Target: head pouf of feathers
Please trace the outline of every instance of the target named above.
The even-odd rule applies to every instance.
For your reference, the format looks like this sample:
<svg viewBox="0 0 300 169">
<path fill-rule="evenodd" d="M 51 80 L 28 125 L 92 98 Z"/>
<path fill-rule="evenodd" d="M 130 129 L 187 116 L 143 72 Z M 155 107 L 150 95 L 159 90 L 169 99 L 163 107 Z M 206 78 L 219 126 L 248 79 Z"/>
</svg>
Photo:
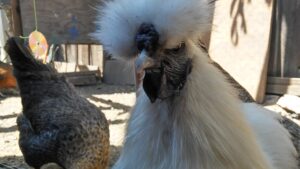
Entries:
<svg viewBox="0 0 300 169">
<path fill-rule="evenodd" d="M 198 41 L 201 36 L 209 30 L 210 22 L 210 2 L 207 0 L 190 0 L 191 2 L 180 0 L 165 1 L 155 0 L 150 1 L 144 0 L 135 1 L 132 3 L 127 0 L 121 0 L 114 2 L 110 2 L 106 4 L 106 8 L 103 8 L 100 22 L 101 28 L 96 34 L 96 37 L 100 39 L 106 50 L 112 55 L 128 59 L 138 57 L 137 62 L 137 70 L 145 69 L 145 74 L 143 86 L 146 93 L 153 103 L 157 98 L 164 99 L 176 95 L 183 87 L 185 83 L 187 75 L 191 72 L 192 66 L 186 50 L 187 46 L 186 41 Z M 127 6 L 128 2 L 133 6 Z"/>
</svg>

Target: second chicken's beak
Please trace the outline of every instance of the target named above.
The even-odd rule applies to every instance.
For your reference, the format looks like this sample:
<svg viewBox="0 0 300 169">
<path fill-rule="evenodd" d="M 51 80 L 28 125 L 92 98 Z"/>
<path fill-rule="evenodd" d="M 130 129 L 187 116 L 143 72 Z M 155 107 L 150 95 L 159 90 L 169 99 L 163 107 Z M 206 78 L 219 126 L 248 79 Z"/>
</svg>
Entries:
<svg viewBox="0 0 300 169">
<path fill-rule="evenodd" d="M 150 57 L 149 58 L 149 53 L 145 50 L 143 50 L 139 55 L 136 60 L 135 64 L 137 72 L 141 72 L 145 69 L 155 67 L 158 65 L 154 59 Z"/>
</svg>

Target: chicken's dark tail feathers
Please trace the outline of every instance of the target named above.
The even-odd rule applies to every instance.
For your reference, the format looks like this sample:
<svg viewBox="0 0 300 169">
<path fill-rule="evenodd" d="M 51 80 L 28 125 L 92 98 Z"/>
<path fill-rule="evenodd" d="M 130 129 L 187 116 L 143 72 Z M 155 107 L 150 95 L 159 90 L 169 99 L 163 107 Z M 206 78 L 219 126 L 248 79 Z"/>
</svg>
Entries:
<svg viewBox="0 0 300 169">
<path fill-rule="evenodd" d="M 57 139 L 59 131 L 57 128 L 53 128 L 53 127 L 47 131 L 44 131 L 39 133 L 34 131 L 32 127 L 31 122 L 22 114 L 20 114 L 17 119 L 17 122 L 18 128 L 20 132 L 19 139 L 19 145 L 25 159 L 26 163 L 35 168 L 40 168 L 45 164 L 53 162 L 56 163 L 58 162 L 57 155 L 58 148 Z"/>
<path fill-rule="evenodd" d="M 13 65 L 14 69 L 17 70 L 25 72 L 28 71 L 55 71 L 51 67 L 43 64 L 35 59 L 32 54 L 27 47 L 26 48 L 22 39 L 17 37 L 13 37 L 8 40 L 6 44 L 5 49 L 8 54 L 9 55 Z"/>
</svg>

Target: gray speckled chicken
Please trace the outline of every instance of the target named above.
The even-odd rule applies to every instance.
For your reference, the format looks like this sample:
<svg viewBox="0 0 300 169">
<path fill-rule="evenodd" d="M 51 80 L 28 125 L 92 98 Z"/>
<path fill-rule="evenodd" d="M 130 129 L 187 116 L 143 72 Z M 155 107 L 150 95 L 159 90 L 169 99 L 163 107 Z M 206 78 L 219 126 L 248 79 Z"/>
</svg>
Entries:
<svg viewBox="0 0 300 169">
<path fill-rule="evenodd" d="M 20 132 L 19 145 L 25 159 L 26 163 L 35 168 L 40 168 L 44 165 L 50 163 L 56 163 L 61 167 L 67 169 L 106 169 L 109 157 L 109 130 L 108 123 L 103 113 L 96 107 L 80 96 L 76 93 L 74 87 L 67 82 L 64 76 L 58 74 L 52 67 L 43 64 L 33 58 L 32 55 L 19 38 L 12 38 L 7 41 L 6 49 L 12 61 L 14 67 L 14 71 L 20 90 L 23 108 L 23 113 L 17 119 L 18 128 Z"/>
</svg>

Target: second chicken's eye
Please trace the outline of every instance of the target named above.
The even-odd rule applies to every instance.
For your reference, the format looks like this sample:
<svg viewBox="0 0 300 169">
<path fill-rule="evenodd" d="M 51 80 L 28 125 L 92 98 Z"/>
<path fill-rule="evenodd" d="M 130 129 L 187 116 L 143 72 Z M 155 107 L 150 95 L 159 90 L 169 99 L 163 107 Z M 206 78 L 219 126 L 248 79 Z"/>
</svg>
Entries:
<svg viewBox="0 0 300 169">
<path fill-rule="evenodd" d="M 183 50 L 184 52 L 185 47 L 185 43 L 183 42 L 181 43 L 175 48 L 169 49 L 165 49 L 164 53 L 165 52 L 167 54 L 177 54 L 182 52 Z"/>
</svg>

